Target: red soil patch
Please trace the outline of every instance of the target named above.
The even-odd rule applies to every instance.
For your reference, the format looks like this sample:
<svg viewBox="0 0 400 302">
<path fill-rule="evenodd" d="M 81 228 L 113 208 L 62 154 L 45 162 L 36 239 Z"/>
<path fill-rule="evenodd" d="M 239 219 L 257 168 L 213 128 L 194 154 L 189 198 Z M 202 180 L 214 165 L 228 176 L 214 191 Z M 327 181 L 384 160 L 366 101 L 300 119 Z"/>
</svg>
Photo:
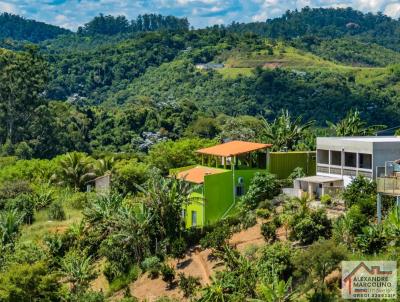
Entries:
<svg viewBox="0 0 400 302">
<path fill-rule="evenodd" d="M 261 223 L 257 223 L 256 225 L 247 229 L 234 234 L 231 238 L 229 242 L 231 245 L 236 247 L 238 251 L 242 252 L 246 250 L 247 247 L 253 245 L 260 246 L 264 244 L 265 244 L 265 242 L 264 238 L 261 233 Z"/>
<path fill-rule="evenodd" d="M 216 261 L 210 259 L 211 250 L 207 249 L 202 251 L 197 247 L 188 252 L 188 253 L 185 257 L 179 261 L 175 259 L 171 259 L 168 263 L 173 266 L 176 272 L 177 279 L 179 273 L 183 273 L 188 276 L 198 277 L 203 287 L 204 286 L 210 284 L 212 274 L 219 269 Z M 146 273 L 137 280 L 137 281 L 130 285 L 131 294 L 140 300 L 153 301 L 157 298 L 162 297 L 167 297 L 176 299 L 180 301 L 186 301 L 178 287 L 171 289 L 167 289 L 167 284 L 162 280 L 161 276 L 156 279 L 149 279 Z"/>
<path fill-rule="evenodd" d="M 147 273 L 146 275 L 141 276 L 138 280 L 129 286 L 132 295 L 139 299 L 141 301 L 145 300 L 146 301 L 154 301 L 160 297 L 167 297 L 179 300 L 180 301 L 187 301 L 182 295 L 177 287 L 168 291 L 166 287 L 167 285 L 160 277 L 156 279 L 151 279 L 147 277 Z"/>
</svg>

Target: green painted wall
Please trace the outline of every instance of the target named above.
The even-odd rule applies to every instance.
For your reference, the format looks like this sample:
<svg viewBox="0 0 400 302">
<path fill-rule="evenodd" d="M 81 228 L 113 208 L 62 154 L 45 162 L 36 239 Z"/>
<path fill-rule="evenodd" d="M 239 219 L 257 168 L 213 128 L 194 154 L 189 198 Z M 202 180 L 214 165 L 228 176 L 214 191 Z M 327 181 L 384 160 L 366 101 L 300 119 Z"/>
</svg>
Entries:
<svg viewBox="0 0 400 302">
<path fill-rule="evenodd" d="M 244 181 L 244 192 L 242 193 L 246 193 L 253 177 L 254 177 L 254 174 L 260 172 L 265 172 L 268 170 L 262 169 L 256 169 L 242 170 L 238 169 L 240 170 L 235 170 L 235 185 L 238 185 L 238 181 L 239 177 L 242 177 Z M 237 199 L 239 198 L 241 197 L 237 197 Z"/>
<path fill-rule="evenodd" d="M 280 179 L 284 179 L 288 177 L 293 171 L 296 167 L 301 167 L 306 174 L 307 175 L 316 175 L 316 153 L 313 151 L 303 151 L 305 152 L 298 151 L 300 152 L 271 152 L 269 155 L 269 172 L 276 175 Z"/>
<path fill-rule="evenodd" d="M 189 197 L 191 201 L 191 203 L 185 207 L 184 206 L 185 214 L 185 223 L 187 228 L 188 228 L 192 227 L 193 223 L 192 222 L 192 211 L 195 211 L 197 214 L 197 226 L 203 226 L 204 218 L 204 199 L 202 194 L 197 192 L 192 192 Z"/>
<path fill-rule="evenodd" d="M 233 202 L 232 171 L 227 171 L 227 172 L 205 176 L 204 188 L 205 204 L 205 219 L 206 217 L 205 223 L 208 224 L 215 222 L 222 218 L 223 214 L 229 209 Z"/>
</svg>

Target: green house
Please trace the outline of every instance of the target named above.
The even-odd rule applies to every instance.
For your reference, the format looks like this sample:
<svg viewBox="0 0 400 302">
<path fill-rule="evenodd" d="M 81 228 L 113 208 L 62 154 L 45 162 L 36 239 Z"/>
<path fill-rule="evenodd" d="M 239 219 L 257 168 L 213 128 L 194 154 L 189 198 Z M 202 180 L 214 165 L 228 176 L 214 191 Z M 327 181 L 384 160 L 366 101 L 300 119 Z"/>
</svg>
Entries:
<svg viewBox="0 0 400 302">
<path fill-rule="evenodd" d="M 267 170 L 269 153 L 268 149 L 273 145 L 257 143 L 238 141 L 233 141 L 226 143 L 202 149 L 196 151 L 201 157 L 202 161 L 201 165 L 187 167 L 176 169 L 170 172 L 177 178 L 184 180 L 193 184 L 195 190 L 191 195 L 191 203 L 183 208 L 183 214 L 185 218 L 187 227 L 197 226 L 201 226 L 213 223 L 225 217 L 233 211 L 238 200 L 246 191 L 255 173 Z"/>
</svg>

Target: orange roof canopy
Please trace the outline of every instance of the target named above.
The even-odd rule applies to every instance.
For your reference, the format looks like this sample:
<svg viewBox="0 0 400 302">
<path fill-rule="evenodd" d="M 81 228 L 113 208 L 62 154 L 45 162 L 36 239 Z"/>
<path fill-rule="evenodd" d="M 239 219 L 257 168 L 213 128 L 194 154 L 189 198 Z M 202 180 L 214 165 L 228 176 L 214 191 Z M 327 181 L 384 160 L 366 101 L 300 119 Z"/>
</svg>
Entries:
<svg viewBox="0 0 400 302">
<path fill-rule="evenodd" d="M 233 141 L 210 147 L 201 149 L 196 151 L 201 154 L 204 154 L 225 157 L 229 157 L 247 153 L 268 148 L 272 146 L 271 144 L 265 144 L 249 142 L 241 141 Z"/>
<path fill-rule="evenodd" d="M 207 175 L 217 174 L 226 172 L 226 170 L 219 169 L 215 168 L 199 166 L 196 166 L 196 167 L 177 173 L 176 178 L 179 179 L 198 184 L 200 184 L 204 182 L 204 177 Z"/>
</svg>

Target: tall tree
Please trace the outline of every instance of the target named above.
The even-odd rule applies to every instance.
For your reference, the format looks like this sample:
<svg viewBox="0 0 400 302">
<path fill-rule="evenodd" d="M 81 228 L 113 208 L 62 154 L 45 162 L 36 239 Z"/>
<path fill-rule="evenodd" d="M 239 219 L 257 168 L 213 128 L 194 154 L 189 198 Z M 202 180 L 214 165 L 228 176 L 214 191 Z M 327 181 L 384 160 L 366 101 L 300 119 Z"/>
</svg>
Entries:
<svg viewBox="0 0 400 302">
<path fill-rule="evenodd" d="M 327 120 L 327 126 L 334 131 L 337 136 L 361 136 L 376 135 L 378 131 L 383 129 L 386 127 L 382 125 L 377 125 L 367 126 L 366 122 L 362 120 L 360 113 L 357 109 L 355 111 L 351 110 L 346 116 L 346 117 L 335 124 Z"/>
<path fill-rule="evenodd" d="M 34 113 L 34 109 L 42 103 L 42 97 L 45 87 L 47 81 L 46 64 L 42 58 L 38 55 L 37 51 L 34 47 L 30 47 L 24 52 L 18 53 L 2 50 L 0 48 L 0 108 L 3 113 L 0 117 L 0 125 L 6 129 L 5 137 L 0 137 L 0 142 L 8 141 L 13 144 L 24 139 L 27 134 L 27 127 Z"/>
<path fill-rule="evenodd" d="M 60 184 L 65 184 L 70 186 L 76 191 L 82 190 L 85 186 L 87 182 L 95 178 L 96 174 L 94 170 L 93 166 L 90 160 L 85 154 L 76 152 L 66 154 L 65 158 L 60 161 L 60 169 L 59 173 L 53 176 L 53 180 L 54 179 L 58 180 Z"/>
<path fill-rule="evenodd" d="M 264 124 L 267 140 L 275 146 L 272 147 L 276 150 L 280 150 L 286 148 L 293 151 L 297 143 L 303 136 L 306 130 L 310 128 L 314 123 L 314 121 L 309 121 L 305 123 L 302 123 L 302 117 L 298 116 L 297 118 L 293 119 L 288 110 L 282 110 L 279 116 L 271 123 L 264 121 Z"/>
</svg>

